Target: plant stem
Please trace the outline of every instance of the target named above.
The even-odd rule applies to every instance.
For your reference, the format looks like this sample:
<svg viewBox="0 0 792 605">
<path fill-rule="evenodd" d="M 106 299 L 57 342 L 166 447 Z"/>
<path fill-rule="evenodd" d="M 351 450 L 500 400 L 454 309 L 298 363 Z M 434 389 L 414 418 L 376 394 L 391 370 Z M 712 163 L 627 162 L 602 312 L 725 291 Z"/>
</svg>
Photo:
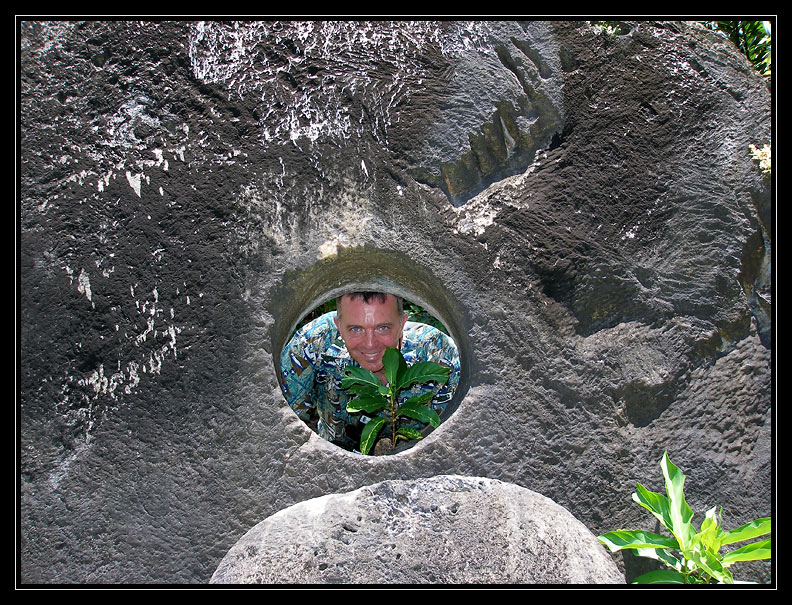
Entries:
<svg viewBox="0 0 792 605">
<path fill-rule="evenodd" d="M 396 406 L 396 394 L 391 392 L 390 396 L 391 410 L 391 416 L 392 434 L 391 438 L 392 442 L 392 447 L 395 447 L 396 443 Z"/>
</svg>

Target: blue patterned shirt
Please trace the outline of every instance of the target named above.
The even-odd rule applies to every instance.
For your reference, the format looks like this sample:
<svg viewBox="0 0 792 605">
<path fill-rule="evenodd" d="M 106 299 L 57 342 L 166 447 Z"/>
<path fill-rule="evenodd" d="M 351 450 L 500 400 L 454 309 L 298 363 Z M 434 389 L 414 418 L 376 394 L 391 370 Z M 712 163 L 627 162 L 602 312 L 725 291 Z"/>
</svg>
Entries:
<svg viewBox="0 0 792 605">
<path fill-rule="evenodd" d="M 364 413 L 347 414 L 346 403 L 355 396 L 342 389 L 341 384 L 347 365 L 360 366 L 351 357 L 334 322 L 336 311 L 331 311 L 301 327 L 283 351 L 281 357 L 282 380 L 281 387 L 288 404 L 301 419 L 309 423 L 318 416 L 317 433 L 325 439 L 350 449 L 358 449 L 360 432 L 367 419 Z M 435 390 L 435 395 L 428 405 L 440 414 L 451 400 L 460 378 L 460 360 L 456 344 L 452 338 L 438 329 L 422 323 L 408 321 L 404 326 L 401 351 L 408 366 L 420 361 L 432 361 L 451 368 L 449 378 L 443 386 L 436 383 L 416 384 L 398 394 L 400 403 L 413 396 Z M 426 425 L 404 421 L 404 425 L 419 429 Z"/>
</svg>

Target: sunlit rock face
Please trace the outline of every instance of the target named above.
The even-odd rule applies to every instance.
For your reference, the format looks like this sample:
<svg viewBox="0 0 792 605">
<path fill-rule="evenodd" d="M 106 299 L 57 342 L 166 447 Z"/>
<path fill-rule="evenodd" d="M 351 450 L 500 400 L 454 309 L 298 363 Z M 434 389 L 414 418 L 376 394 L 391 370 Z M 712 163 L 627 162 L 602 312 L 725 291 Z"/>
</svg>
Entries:
<svg viewBox="0 0 792 605">
<path fill-rule="evenodd" d="M 688 500 L 696 512 L 722 505 L 727 528 L 770 513 L 772 234 L 770 183 L 748 151 L 771 140 L 770 94 L 763 80 L 728 42 L 694 24 L 634 22 L 615 35 L 584 22 L 247 23 L 244 22 L 24 22 L 20 24 L 19 361 L 21 578 L 23 582 L 207 582 L 227 551 L 254 525 L 295 503 L 388 480 L 449 475 L 488 477 L 533 490 L 565 508 L 595 534 L 619 527 L 653 527 L 629 495 L 636 481 L 662 492 L 657 466 L 664 449 L 686 474 Z M 390 456 L 362 457 L 322 441 L 288 409 L 279 391 L 276 363 L 285 334 L 313 302 L 356 281 L 354 267 L 375 266 L 364 280 L 411 291 L 451 322 L 465 349 L 465 377 L 451 415 L 418 445 Z M 769 580 L 769 568 L 756 564 L 744 579 Z M 630 578 L 632 558 L 616 560 Z"/>
<path fill-rule="evenodd" d="M 369 584 L 384 587 L 411 584 L 624 584 L 624 577 L 603 546 L 588 529 L 557 504 L 530 490 L 492 479 L 454 476 L 440 476 L 426 479 L 386 481 L 341 494 L 331 494 L 298 503 L 262 521 L 243 536 L 224 557 L 212 577 L 212 584 Z"/>
</svg>

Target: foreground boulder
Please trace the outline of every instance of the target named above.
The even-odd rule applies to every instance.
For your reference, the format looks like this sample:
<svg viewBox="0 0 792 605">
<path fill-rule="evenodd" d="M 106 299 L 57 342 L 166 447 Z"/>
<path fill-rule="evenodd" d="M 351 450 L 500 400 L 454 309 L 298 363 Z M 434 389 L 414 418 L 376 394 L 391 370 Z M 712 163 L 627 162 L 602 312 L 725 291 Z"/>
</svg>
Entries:
<svg viewBox="0 0 792 605">
<path fill-rule="evenodd" d="M 587 528 L 562 507 L 535 492 L 512 484 L 478 477 L 442 476 L 408 481 L 390 480 L 341 494 L 332 494 L 300 503 L 278 512 L 251 529 L 227 554 L 212 577 L 211 583 L 316 583 L 413 584 L 530 583 L 534 584 L 623 583 L 624 579 L 612 559 Z"/>
</svg>

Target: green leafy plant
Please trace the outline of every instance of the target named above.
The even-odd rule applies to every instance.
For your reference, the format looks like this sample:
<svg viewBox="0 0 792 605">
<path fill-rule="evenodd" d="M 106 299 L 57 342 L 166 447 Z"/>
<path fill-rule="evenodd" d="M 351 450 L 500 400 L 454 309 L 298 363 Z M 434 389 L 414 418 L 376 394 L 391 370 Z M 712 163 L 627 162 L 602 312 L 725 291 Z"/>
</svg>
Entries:
<svg viewBox="0 0 792 605">
<path fill-rule="evenodd" d="M 348 367 L 342 380 L 342 388 L 358 396 L 354 399 L 348 402 L 346 408 L 349 413 L 364 412 L 368 414 L 378 414 L 384 411 L 386 416 L 376 415 L 367 422 L 361 434 L 360 450 L 365 455 L 369 453 L 383 427 L 390 423 L 391 435 L 391 445 L 395 446 L 398 439 L 418 439 L 422 436 L 420 431 L 408 426 L 399 426 L 401 416 L 437 427 L 441 423 L 438 414 L 427 405 L 434 395 L 432 391 L 419 396 L 408 398 L 401 406 L 397 395 L 404 389 L 416 383 L 436 382 L 445 383 L 450 373 L 450 369 L 438 363 L 426 361 L 408 366 L 401 352 L 393 348 L 387 348 L 383 356 L 383 366 L 388 384 L 384 386 L 374 372 L 358 367 Z"/>
<path fill-rule="evenodd" d="M 432 315 L 425 308 L 405 300 L 404 303 L 404 311 L 407 313 L 409 321 L 424 323 L 438 329 L 446 334 L 449 333 L 443 323 Z"/>
<path fill-rule="evenodd" d="M 757 70 L 764 76 L 769 77 L 771 73 L 772 47 L 772 35 L 770 23 L 766 21 L 703 21 L 704 26 L 721 34 L 733 42 L 746 56 Z"/>
<path fill-rule="evenodd" d="M 613 552 L 626 549 L 633 549 L 636 555 L 655 559 L 662 562 L 669 568 L 646 573 L 635 579 L 633 583 L 642 584 L 682 584 L 735 583 L 729 568 L 735 562 L 767 559 L 771 557 L 771 539 L 754 542 L 727 553 L 720 553 L 721 547 L 766 535 L 771 532 L 771 518 L 759 518 L 734 530 L 724 531 L 715 507 L 707 511 L 698 532 L 692 524 L 693 512 L 686 502 L 683 490 L 685 476 L 669 459 L 665 451 L 660 463 L 665 481 L 666 496 L 649 491 L 639 483 L 632 499 L 651 512 L 670 533 L 672 537 L 641 530 L 619 530 L 603 534 L 597 538 Z"/>
</svg>

